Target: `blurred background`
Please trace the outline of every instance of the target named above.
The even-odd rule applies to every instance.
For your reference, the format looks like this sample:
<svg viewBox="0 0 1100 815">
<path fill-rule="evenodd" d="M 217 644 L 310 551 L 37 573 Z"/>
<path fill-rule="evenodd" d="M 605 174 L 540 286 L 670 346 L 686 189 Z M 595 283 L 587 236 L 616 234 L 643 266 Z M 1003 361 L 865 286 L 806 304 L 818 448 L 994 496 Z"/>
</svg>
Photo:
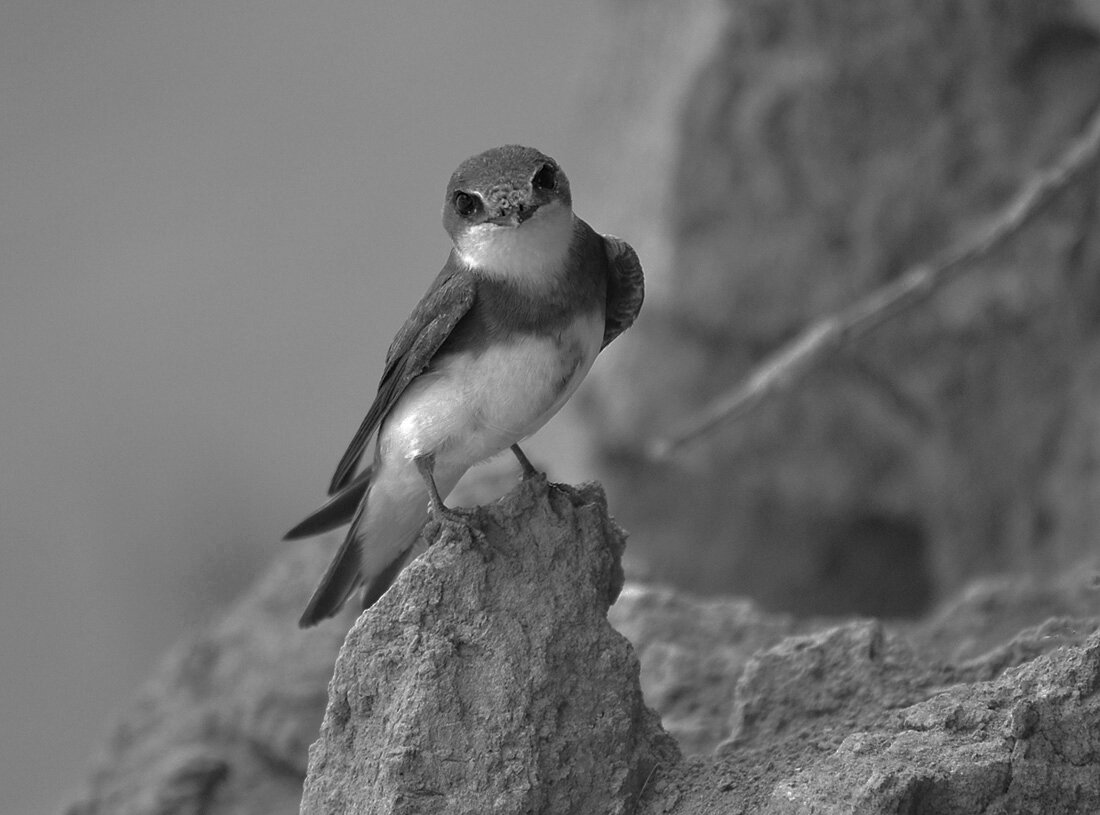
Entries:
<svg viewBox="0 0 1100 815">
<path fill-rule="evenodd" d="M 545 4 L 484 1 L 464 4 L 242 3 L 5 3 L 0 11 L 0 685 L 0 787 L 12 812 L 52 812 L 80 785 L 88 757 L 159 657 L 181 634 L 211 620 L 287 547 L 278 537 L 315 505 L 372 395 L 388 342 L 442 263 L 449 246 L 438 219 L 444 182 L 460 160 L 497 143 L 531 143 L 559 159 L 570 175 L 578 212 L 601 230 L 628 238 L 646 267 L 647 301 L 637 325 L 607 350 L 565 412 L 534 439 L 529 452 L 558 480 L 601 479 L 613 513 L 630 533 L 628 575 L 701 593 L 747 596 L 768 611 L 916 619 L 981 575 L 1012 573 L 1047 578 L 1095 571 L 1100 502 L 1100 178 L 1088 173 L 1026 230 L 964 277 L 816 368 L 799 386 L 664 463 L 646 458 L 646 445 L 722 393 L 806 327 L 976 233 L 1038 169 L 1053 163 L 1100 106 L 1100 11 L 1096 0 L 702 0 Z M 291 755 L 304 768 L 308 726 Z"/>
<path fill-rule="evenodd" d="M 558 158 L 571 176 L 579 211 L 600 185 L 599 167 L 590 162 L 578 102 L 610 21 L 599 4 L 477 0 L 463 4 L 349 2 L 11 2 L 0 5 L 0 675 L 0 783 L 6 812 L 54 813 L 80 784 L 94 748 L 158 657 L 181 633 L 213 617 L 281 550 L 280 535 L 315 505 L 373 393 L 388 342 L 440 267 L 450 246 L 439 217 L 445 183 L 459 160 L 498 143 L 529 143 Z"/>
</svg>

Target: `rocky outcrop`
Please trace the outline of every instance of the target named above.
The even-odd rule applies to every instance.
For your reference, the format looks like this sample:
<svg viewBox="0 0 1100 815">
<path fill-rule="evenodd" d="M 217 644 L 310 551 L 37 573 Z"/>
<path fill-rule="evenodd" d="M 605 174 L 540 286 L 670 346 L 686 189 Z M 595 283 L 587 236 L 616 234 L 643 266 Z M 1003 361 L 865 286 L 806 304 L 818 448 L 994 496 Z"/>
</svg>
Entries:
<svg viewBox="0 0 1100 815">
<path fill-rule="evenodd" d="M 1100 811 L 1100 656 L 1100 634 L 1093 633 L 1082 646 L 1065 648 L 1003 673 L 997 680 L 957 685 L 899 711 L 882 714 L 877 725 L 851 732 L 832 753 L 783 780 L 773 789 L 765 811 L 776 813 L 876 812 L 973 813 L 985 812 L 1065 814 Z"/>
<path fill-rule="evenodd" d="M 632 642 L 642 665 L 641 685 L 646 701 L 660 712 L 664 728 L 674 736 L 686 754 L 710 752 L 729 735 L 729 720 L 734 702 L 735 681 L 756 652 L 775 645 L 791 634 L 814 629 L 812 624 L 798 621 L 790 615 L 764 612 L 757 604 L 745 599 L 698 599 L 664 588 L 628 583 L 616 604 L 609 611 L 609 621 Z"/>
<path fill-rule="evenodd" d="M 681 675 L 671 709 L 675 722 L 694 701 L 725 700 L 713 709 L 715 726 L 723 739 L 706 752 L 656 774 L 640 811 L 654 814 L 670 810 L 691 815 L 715 812 L 772 813 L 834 813 L 1085 812 L 1100 809 L 1100 599 L 1092 568 L 1084 568 L 1046 586 L 1027 579 L 981 581 L 921 624 L 903 625 L 869 621 L 801 623 L 812 633 L 776 637 L 723 679 L 702 669 Z M 722 614 L 746 617 L 745 601 L 702 601 L 678 596 L 676 614 L 662 614 L 664 626 L 645 623 L 646 640 L 638 642 L 644 686 L 663 674 L 663 657 L 648 664 L 645 656 L 679 646 L 683 661 L 694 666 L 732 647 L 708 633 L 715 647 L 690 645 Z M 645 608 L 669 604 L 668 591 L 634 587 L 635 605 Z M 752 626 L 766 638 L 785 620 L 748 609 L 763 625 Z M 1005 626 L 1018 626 L 1029 620 L 1043 620 L 1003 639 Z"/>
<path fill-rule="evenodd" d="M 607 515 L 602 491 L 592 486 L 576 489 L 529 480 L 509 500 L 469 514 L 468 525 L 445 523 L 428 552 L 403 574 L 397 587 L 355 624 L 343 645 L 329 689 L 329 702 L 319 740 L 312 748 L 301 811 L 306 815 L 348 812 L 409 814 L 630 813 L 650 773 L 679 759 L 679 750 L 641 699 L 636 656 L 627 641 L 607 623 L 606 613 L 622 586 L 621 556 L 625 537 Z"/>
<path fill-rule="evenodd" d="M 533 481 L 467 517 L 468 523 L 431 529 L 434 545 L 346 635 L 354 612 L 303 633 L 294 622 L 327 558 L 320 546 L 286 556 L 224 620 L 176 647 L 116 728 L 73 815 L 120 813 L 239 815 L 302 811 L 307 813 L 560 812 L 712 813 L 717 812 L 1074 812 L 1100 808 L 1100 655 L 1100 590 L 1088 563 L 1055 581 L 1007 578 L 977 582 L 922 622 L 799 620 L 740 599 L 698 599 L 659 588 L 629 584 L 608 615 L 634 646 L 609 626 L 604 614 L 621 587 L 622 533 L 608 516 L 598 487 L 575 489 Z M 661 715 L 688 758 L 662 730 L 647 702 Z"/>
</svg>

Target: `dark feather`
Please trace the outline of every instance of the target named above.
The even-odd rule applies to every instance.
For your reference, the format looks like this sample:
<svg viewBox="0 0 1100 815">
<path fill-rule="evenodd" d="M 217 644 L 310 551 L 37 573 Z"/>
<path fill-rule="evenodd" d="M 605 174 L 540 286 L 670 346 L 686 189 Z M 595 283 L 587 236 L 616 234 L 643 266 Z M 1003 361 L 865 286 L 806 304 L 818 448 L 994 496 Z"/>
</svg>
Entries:
<svg viewBox="0 0 1100 815">
<path fill-rule="evenodd" d="M 560 275 L 534 290 L 514 280 L 488 276 L 476 276 L 476 297 L 468 312 L 449 336 L 440 353 L 463 351 L 478 353 L 497 342 L 508 341 L 518 335 L 552 336 L 561 332 L 574 322 L 579 314 L 602 308 L 606 297 L 605 286 L 608 265 L 603 239 L 581 220 L 577 219 L 571 250 L 573 254 Z"/>
<path fill-rule="evenodd" d="M 398 333 L 390 347 L 376 397 L 336 469 L 329 488 L 329 495 L 337 493 L 348 484 L 370 438 L 413 379 L 427 368 L 433 357 L 474 302 L 475 286 L 473 275 L 462 267 L 452 253 L 445 267 Z"/>
<path fill-rule="evenodd" d="M 608 285 L 605 318 L 605 333 L 602 347 L 605 348 L 624 331 L 632 325 L 640 310 L 644 297 L 644 277 L 640 262 L 635 252 L 626 242 L 612 236 L 603 236 L 609 263 Z"/>
<path fill-rule="evenodd" d="M 358 536 L 358 526 L 367 502 L 362 501 L 345 538 L 337 554 L 330 564 L 308 604 L 299 621 L 299 627 L 304 628 L 310 627 L 336 614 L 362 581 L 360 573 L 361 557 L 361 543 Z"/>
<path fill-rule="evenodd" d="M 333 496 L 322 506 L 304 519 L 283 536 L 283 540 L 295 540 L 318 535 L 350 523 L 369 486 L 373 468 L 367 467 L 345 487 Z"/>
<path fill-rule="evenodd" d="M 640 262 L 635 252 L 626 242 L 606 234 L 603 238 L 609 263 L 609 268 L 605 320 L 605 332 L 601 350 L 632 325 L 640 310 L 644 297 L 644 277 Z"/>
</svg>

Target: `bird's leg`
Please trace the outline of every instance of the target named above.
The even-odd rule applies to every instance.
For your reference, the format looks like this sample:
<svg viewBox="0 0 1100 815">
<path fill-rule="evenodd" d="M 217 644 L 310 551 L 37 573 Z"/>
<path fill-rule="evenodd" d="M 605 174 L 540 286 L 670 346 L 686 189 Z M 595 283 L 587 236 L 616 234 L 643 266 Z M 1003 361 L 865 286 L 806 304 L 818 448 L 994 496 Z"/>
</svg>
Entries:
<svg viewBox="0 0 1100 815">
<path fill-rule="evenodd" d="M 436 485 L 433 472 L 435 457 L 433 452 L 414 458 L 416 466 L 428 489 L 429 512 L 433 519 L 437 521 L 447 520 L 453 522 L 462 522 L 462 516 L 445 505 Z"/>
<path fill-rule="evenodd" d="M 523 471 L 522 476 L 523 480 L 539 475 L 539 471 L 534 467 L 517 443 L 511 445 L 511 450 L 517 459 Z"/>
</svg>

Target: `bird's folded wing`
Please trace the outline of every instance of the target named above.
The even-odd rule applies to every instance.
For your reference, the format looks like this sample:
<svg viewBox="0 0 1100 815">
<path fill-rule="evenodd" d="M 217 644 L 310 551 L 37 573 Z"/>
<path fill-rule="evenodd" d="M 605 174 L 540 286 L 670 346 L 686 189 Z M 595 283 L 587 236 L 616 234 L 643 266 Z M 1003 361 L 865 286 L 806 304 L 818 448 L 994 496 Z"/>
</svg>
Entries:
<svg viewBox="0 0 1100 815">
<path fill-rule="evenodd" d="M 350 482 L 367 442 L 413 379 L 426 369 L 439 349 L 473 304 L 475 293 L 475 282 L 472 274 L 458 266 L 453 256 L 398 333 L 390 347 L 375 399 L 338 465 L 329 488 L 330 495 L 338 492 Z"/>
<path fill-rule="evenodd" d="M 603 235 L 609 266 L 609 270 L 605 317 L 605 330 L 601 350 L 632 325 L 642 305 L 644 297 L 644 278 L 640 261 L 630 245 L 614 236 Z"/>
</svg>

